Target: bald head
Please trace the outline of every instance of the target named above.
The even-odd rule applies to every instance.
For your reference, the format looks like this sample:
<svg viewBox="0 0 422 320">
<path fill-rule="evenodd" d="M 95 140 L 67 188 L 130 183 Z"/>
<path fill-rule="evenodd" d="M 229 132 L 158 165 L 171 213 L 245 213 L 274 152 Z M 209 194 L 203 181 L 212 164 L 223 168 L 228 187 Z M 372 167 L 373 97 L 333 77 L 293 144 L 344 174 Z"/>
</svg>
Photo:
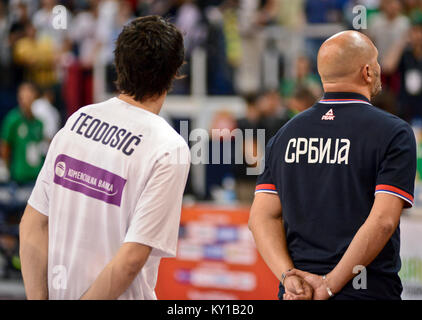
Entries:
<svg viewBox="0 0 422 320">
<path fill-rule="evenodd" d="M 357 92 L 363 94 L 370 99 L 381 91 L 381 82 L 380 78 L 381 70 L 377 60 L 378 56 L 378 51 L 370 39 L 362 33 L 355 31 L 344 31 L 337 34 L 326 40 L 322 45 L 318 54 L 318 69 L 325 91 L 330 91 Z"/>
<path fill-rule="evenodd" d="M 346 78 L 352 79 L 366 64 L 371 64 L 377 57 L 377 50 L 374 45 L 368 37 L 361 33 L 356 31 L 344 31 L 337 34 L 326 40 L 321 47 L 318 54 L 318 71 L 323 82 L 334 82 Z"/>
</svg>

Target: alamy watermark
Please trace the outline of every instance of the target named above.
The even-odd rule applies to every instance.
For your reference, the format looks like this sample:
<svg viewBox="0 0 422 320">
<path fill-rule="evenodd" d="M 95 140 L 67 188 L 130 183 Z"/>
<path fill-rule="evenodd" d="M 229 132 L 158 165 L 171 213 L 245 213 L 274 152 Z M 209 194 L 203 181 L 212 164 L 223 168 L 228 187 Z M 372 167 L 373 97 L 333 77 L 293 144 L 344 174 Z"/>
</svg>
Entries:
<svg viewBox="0 0 422 320">
<path fill-rule="evenodd" d="M 52 280 L 52 287 L 56 290 L 66 290 L 67 288 L 67 270 L 65 266 L 63 265 L 57 265 L 53 267 L 52 272 L 53 273 Z"/>
<path fill-rule="evenodd" d="M 353 274 L 358 274 L 353 278 L 352 285 L 355 290 L 366 289 L 367 289 L 367 271 L 364 265 L 356 265 L 353 269 Z"/>
<path fill-rule="evenodd" d="M 367 10 L 365 6 L 361 5 L 357 5 L 353 7 L 353 13 L 354 15 L 352 23 L 354 29 L 359 30 L 363 29 L 367 29 Z"/>
<path fill-rule="evenodd" d="M 188 121 L 180 121 L 180 135 L 191 145 L 190 149 L 191 165 L 210 164 L 246 164 L 246 175 L 258 175 L 263 172 L 265 163 L 264 157 L 265 141 L 265 129 L 246 129 L 242 130 L 238 128 L 232 130 L 226 129 L 214 129 L 208 130 L 201 128 L 192 129 L 189 133 L 189 126 Z M 189 160 L 185 154 L 177 153 L 171 155 L 170 163 L 174 164 L 186 164 Z"/>
<path fill-rule="evenodd" d="M 66 6 L 61 5 L 57 5 L 53 7 L 52 12 L 53 19 L 52 20 L 52 27 L 57 30 L 66 30 L 68 26 L 68 22 L 67 19 L 68 15 Z"/>
</svg>

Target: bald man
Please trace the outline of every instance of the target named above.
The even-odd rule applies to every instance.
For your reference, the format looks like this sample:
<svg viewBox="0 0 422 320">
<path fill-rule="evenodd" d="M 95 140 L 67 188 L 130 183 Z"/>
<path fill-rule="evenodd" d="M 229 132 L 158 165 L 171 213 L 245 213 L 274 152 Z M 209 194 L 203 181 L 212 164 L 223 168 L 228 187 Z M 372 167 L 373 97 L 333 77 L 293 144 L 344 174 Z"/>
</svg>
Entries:
<svg viewBox="0 0 422 320">
<path fill-rule="evenodd" d="M 258 177 L 255 196 L 251 210 L 249 224 L 259 251 L 267 264 L 280 281 L 279 299 L 341 299 L 345 300 L 400 299 L 402 287 L 398 274 L 401 265 L 399 253 L 400 245 L 399 222 L 402 210 L 413 205 L 414 182 L 416 170 L 416 145 L 413 131 L 406 122 L 373 106 L 369 101 L 381 90 L 380 67 L 377 61 L 378 51 L 371 41 L 363 34 L 353 31 L 346 31 L 335 35 L 324 42 L 318 54 L 318 69 L 325 92 L 323 98 L 312 107 L 294 118 L 279 130 L 266 146 L 265 171 Z"/>
</svg>

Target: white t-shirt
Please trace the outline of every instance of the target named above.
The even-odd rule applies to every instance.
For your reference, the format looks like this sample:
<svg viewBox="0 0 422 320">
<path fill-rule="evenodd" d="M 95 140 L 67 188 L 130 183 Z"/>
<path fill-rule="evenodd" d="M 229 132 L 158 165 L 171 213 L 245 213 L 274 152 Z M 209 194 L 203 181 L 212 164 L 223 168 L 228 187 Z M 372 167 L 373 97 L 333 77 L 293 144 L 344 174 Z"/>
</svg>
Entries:
<svg viewBox="0 0 422 320">
<path fill-rule="evenodd" d="M 38 211 L 49 217 L 48 287 L 50 299 L 79 299 L 87 290 L 125 242 L 136 242 L 153 247 L 146 264 L 130 286 L 118 299 L 156 299 L 155 288 L 160 257 L 175 257 L 177 244 L 182 198 L 190 164 L 190 151 L 184 139 L 162 118 L 152 113 L 129 104 L 115 97 L 103 102 L 81 108 L 69 118 L 66 124 L 53 139 L 44 164 L 28 203 Z"/>
</svg>

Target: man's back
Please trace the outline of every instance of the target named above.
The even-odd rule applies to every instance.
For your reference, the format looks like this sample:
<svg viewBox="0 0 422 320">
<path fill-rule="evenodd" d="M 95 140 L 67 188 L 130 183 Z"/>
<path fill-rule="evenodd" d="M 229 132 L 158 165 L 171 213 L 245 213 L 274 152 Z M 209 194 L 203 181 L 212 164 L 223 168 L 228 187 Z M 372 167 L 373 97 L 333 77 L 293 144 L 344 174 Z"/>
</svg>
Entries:
<svg viewBox="0 0 422 320">
<path fill-rule="evenodd" d="M 378 62 L 378 50 L 368 37 L 359 32 L 350 30 L 340 32 L 327 39 L 321 46 L 317 59 L 318 68 L 325 94 L 321 101 L 286 124 L 268 144 L 266 154 L 265 170 L 258 180 L 249 223 L 259 250 L 269 266 L 281 281 L 279 299 L 400 299 L 402 288 L 398 273 L 400 266 L 398 229 L 403 208 L 411 206 L 413 202 L 413 192 L 416 169 L 416 144 L 412 129 L 403 121 L 372 106 L 368 101 L 382 91 L 381 68 Z M 298 292 L 296 284 L 304 289 L 305 294 Z"/>
<path fill-rule="evenodd" d="M 357 231 L 367 218 L 373 205 L 375 192 L 386 192 L 400 196 L 409 207 L 413 203 L 413 178 L 408 179 L 414 172 L 415 168 L 407 167 L 409 155 L 414 155 L 415 141 L 411 128 L 403 121 L 372 106 L 365 97 L 357 94 L 327 94 L 321 101 L 286 124 L 270 142 L 266 154 L 267 159 L 266 168 L 276 180 L 272 182 L 264 177 L 260 178 L 257 189 L 274 187 L 274 191 L 278 193 L 282 204 L 288 246 L 293 262 L 297 268 L 320 274 L 327 273 L 339 262 Z M 398 228 L 378 257 L 372 262 L 368 268 L 377 272 L 393 274 L 400 270 L 399 245 L 399 232 Z M 260 187 L 260 183 L 268 185 Z"/>
<path fill-rule="evenodd" d="M 85 107 L 76 112 L 54 138 L 38 183 L 45 183 L 49 199 L 42 201 L 41 188 L 36 188 L 29 204 L 39 211 L 49 216 L 49 252 L 48 267 L 49 299 L 79 299 L 115 255 L 124 242 L 137 242 L 153 247 L 152 252 L 141 272 L 120 299 L 155 299 L 154 290 L 160 257 L 175 255 L 182 193 L 189 166 L 189 150 L 184 140 L 159 116 L 116 98 L 111 98 L 105 102 Z M 160 181 L 162 173 L 172 169 L 171 165 L 180 165 L 182 170 L 174 170 L 174 181 L 165 187 Z M 159 208 L 165 190 L 175 192 L 174 204 L 169 207 Z M 65 272 L 65 285 L 60 279 Z"/>
</svg>

